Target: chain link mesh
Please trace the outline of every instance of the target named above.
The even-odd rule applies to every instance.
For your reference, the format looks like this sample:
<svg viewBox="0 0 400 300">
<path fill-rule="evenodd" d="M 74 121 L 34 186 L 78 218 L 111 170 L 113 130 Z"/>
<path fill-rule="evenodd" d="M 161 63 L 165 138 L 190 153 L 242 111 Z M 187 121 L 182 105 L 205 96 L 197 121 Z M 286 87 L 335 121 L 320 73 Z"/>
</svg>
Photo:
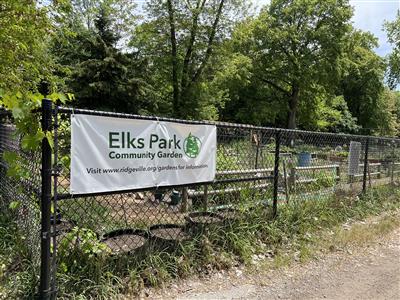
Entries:
<svg viewBox="0 0 400 300">
<path fill-rule="evenodd" d="M 24 237 L 25 242 L 32 258 L 33 265 L 39 267 L 40 251 L 40 197 L 41 175 L 40 169 L 41 155 L 40 151 L 21 151 L 21 137 L 18 135 L 15 127 L 6 115 L 0 114 L 0 207 L 3 217 L 13 220 Z M 4 158 L 8 155 L 10 157 L 15 157 L 19 155 L 18 162 L 13 168 L 19 170 L 19 177 L 8 176 L 10 166 Z"/>
<path fill-rule="evenodd" d="M 246 211 L 261 207 L 272 208 L 275 199 L 278 208 L 291 202 L 310 200 L 316 201 L 342 193 L 359 194 L 365 188 L 389 184 L 400 185 L 400 139 L 395 139 L 277 129 L 235 124 L 215 123 L 217 130 L 217 160 L 215 181 L 211 183 L 172 187 L 154 188 L 118 193 L 112 192 L 99 195 L 73 196 L 69 194 L 70 180 L 71 116 L 73 110 L 61 109 L 55 116 L 54 134 L 55 138 L 54 155 L 53 209 L 52 214 L 53 250 L 69 244 L 82 242 L 81 232 L 92 232 L 97 240 L 106 246 L 112 254 L 140 253 L 150 245 L 175 245 L 189 239 L 198 232 L 204 230 L 209 226 L 219 226 L 234 225 L 237 220 L 245 218 Z M 21 204 L 14 213 L 22 231 L 27 233 L 27 242 L 37 258 L 39 243 L 39 224 L 40 174 L 41 152 L 21 152 L 19 138 L 12 123 L 4 118 L 0 124 L 0 154 L 8 152 L 21 153 L 21 163 L 30 175 L 18 180 L 6 176 L 8 166 L 3 158 L 0 163 L 0 205 L 2 210 L 9 207 L 11 202 L 17 199 Z M 79 111 L 83 113 L 129 118 L 152 118 L 146 117 L 88 111 Z M 364 166 L 366 151 L 368 151 L 368 164 Z M 53 260 L 53 275 L 57 264 Z M 356 151 L 349 151 L 352 146 Z"/>
<path fill-rule="evenodd" d="M 279 173 L 276 180 L 278 184 L 277 197 L 278 206 L 293 201 L 301 201 L 307 199 L 321 199 L 339 192 L 361 193 L 363 186 L 366 137 L 340 134 L 321 133 L 292 130 L 282 130 L 243 125 L 217 123 L 217 167 L 215 182 L 207 184 L 148 189 L 126 193 L 112 193 L 107 195 L 76 197 L 69 196 L 70 174 L 70 112 L 59 113 L 58 146 L 59 173 L 57 190 L 60 198 L 58 205 L 60 213 L 60 224 L 66 225 L 66 229 L 76 226 L 92 230 L 114 253 L 132 252 L 142 248 L 145 244 L 153 241 L 178 242 L 189 237 L 194 228 L 204 228 L 204 224 L 221 224 L 239 217 L 242 212 L 256 206 L 272 206 L 274 194 L 274 173 L 276 150 L 276 136 L 280 133 Z M 398 182 L 400 173 L 399 140 L 370 137 L 367 173 L 367 187 Z M 350 175 L 348 171 L 350 143 L 359 143 L 356 172 Z M 114 114 L 126 118 L 142 118 L 128 115 Z M 97 112 L 86 112 L 92 114 Z"/>
</svg>

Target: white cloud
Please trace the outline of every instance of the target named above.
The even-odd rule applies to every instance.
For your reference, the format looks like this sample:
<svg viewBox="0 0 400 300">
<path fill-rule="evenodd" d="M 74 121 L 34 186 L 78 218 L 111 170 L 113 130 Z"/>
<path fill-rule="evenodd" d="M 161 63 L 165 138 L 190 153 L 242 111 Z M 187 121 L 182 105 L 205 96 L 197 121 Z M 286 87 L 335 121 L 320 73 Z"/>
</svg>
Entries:
<svg viewBox="0 0 400 300">
<path fill-rule="evenodd" d="M 387 54 L 391 51 L 391 47 L 387 40 L 385 32 L 383 30 L 383 25 L 385 21 L 391 21 L 395 19 L 397 11 L 400 9 L 400 0 L 357 0 L 355 1 L 351 1 L 351 3 L 354 8 L 354 12 L 353 23 L 355 27 L 361 29 L 365 31 L 369 31 L 375 35 L 379 40 L 379 46 L 376 50 L 377 53 L 382 56 Z"/>
</svg>

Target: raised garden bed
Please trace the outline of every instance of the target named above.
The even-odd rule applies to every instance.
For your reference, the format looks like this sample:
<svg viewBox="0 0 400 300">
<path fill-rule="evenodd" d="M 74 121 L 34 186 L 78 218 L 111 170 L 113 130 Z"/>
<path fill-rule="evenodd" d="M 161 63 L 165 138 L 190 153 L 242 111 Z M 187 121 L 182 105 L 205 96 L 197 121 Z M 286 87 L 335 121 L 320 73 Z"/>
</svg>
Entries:
<svg viewBox="0 0 400 300">
<path fill-rule="evenodd" d="M 120 229 L 108 233 L 103 235 L 102 242 L 108 246 L 111 250 L 113 254 L 117 254 L 124 253 L 129 254 L 137 251 L 143 248 L 146 244 L 149 238 L 149 235 L 147 231 L 136 229 Z"/>
<path fill-rule="evenodd" d="M 191 236 L 187 233 L 185 226 L 181 225 L 173 224 L 158 224 L 151 227 L 150 228 L 150 234 L 152 239 L 161 242 L 180 242 L 184 241 L 189 240 Z"/>
<path fill-rule="evenodd" d="M 210 212 L 194 212 L 185 217 L 188 223 L 188 228 L 193 232 L 197 232 L 202 231 L 212 226 L 221 225 L 224 223 L 224 218 L 220 215 L 216 213 Z"/>
<path fill-rule="evenodd" d="M 189 223 L 196 225 L 202 225 L 217 224 L 222 222 L 223 218 L 223 217 L 216 213 L 210 212 L 193 212 L 195 213 L 190 213 L 186 218 Z"/>
</svg>

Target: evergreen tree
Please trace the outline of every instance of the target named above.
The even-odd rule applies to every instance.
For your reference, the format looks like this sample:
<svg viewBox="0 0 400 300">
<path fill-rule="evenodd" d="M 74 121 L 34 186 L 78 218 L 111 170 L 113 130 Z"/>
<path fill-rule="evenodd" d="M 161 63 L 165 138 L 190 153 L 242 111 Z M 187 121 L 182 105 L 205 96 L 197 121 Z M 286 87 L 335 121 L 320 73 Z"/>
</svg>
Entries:
<svg viewBox="0 0 400 300">
<path fill-rule="evenodd" d="M 76 96 L 78 107 L 136 113 L 146 113 L 153 110 L 151 103 L 147 103 L 143 100 L 148 90 L 144 81 L 139 79 L 139 72 L 145 69 L 139 60 L 137 60 L 134 53 L 125 53 L 116 47 L 120 39 L 119 34 L 115 32 L 108 7 L 101 6 L 94 21 L 94 28 L 86 28 L 82 23 L 80 27 L 75 24 L 73 29 L 75 33 L 67 37 L 68 41 L 55 44 L 59 49 L 59 62 L 68 67 L 71 71 L 66 82 Z"/>
</svg>

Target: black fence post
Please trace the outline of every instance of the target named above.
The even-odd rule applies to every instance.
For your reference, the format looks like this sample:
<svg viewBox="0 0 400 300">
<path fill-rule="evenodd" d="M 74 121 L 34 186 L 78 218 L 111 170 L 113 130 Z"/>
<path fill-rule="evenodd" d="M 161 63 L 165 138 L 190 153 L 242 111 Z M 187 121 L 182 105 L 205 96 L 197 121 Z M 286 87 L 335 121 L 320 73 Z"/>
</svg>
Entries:
<svg viewBox="0 0 400 300">
<path fill-rule="evenodd" d="M 274 179 L 273 201 L 273 216 L 276 217 L 277 213 L 278 190 L 279 176 L 279 164 L 280 150 L 281 136 L 281 132 L 279 129 L 277 132 L 276 130 L 275 145 L 275 150 Z"/>
<path fill-rule="evenodd" d="M 51 174 L 52 170 L 51 161 L 51 147 L 46 137 L 42 141 L 42 154 L 41 177 L 42 181 L 41 186 L 41 255 L 40 278 L 40 284 L 39 291 L 40 299 L 49 299 L 50 295 L 50 281 L 51 275 L 50 270 L 51 264 L 50 241 L 50 227 L 51 205 Z M 51 129 L 52 111 L 52 101 L 44 98 L 42 101 L 42 118 L 41 123 L 43 132 L 47 132 Z"/>
<path fill-rule="evenodd" d="M 366 193 L 367 186 L 367 182 L 368 166 L 368 161 L 369 143 L 369 139 L 367 136 L 366 140 L 365 149 L 364 166 L 363 181 L 363 193 Z"/>
</svg>

